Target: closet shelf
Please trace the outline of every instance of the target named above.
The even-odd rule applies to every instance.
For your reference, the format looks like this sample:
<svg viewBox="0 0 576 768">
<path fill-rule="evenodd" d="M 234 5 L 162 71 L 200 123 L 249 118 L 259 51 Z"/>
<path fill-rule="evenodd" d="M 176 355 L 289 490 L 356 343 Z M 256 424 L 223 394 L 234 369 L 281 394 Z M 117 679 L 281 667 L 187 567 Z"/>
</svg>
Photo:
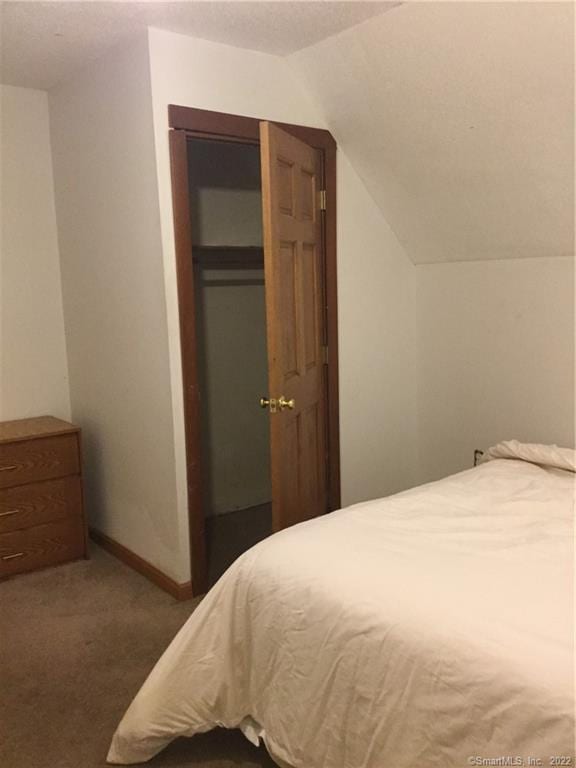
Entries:
<svg viewBox="0 0 576 768">
<path fill-rule="evenodd" d="M 226 268 L 246 268 L 259 269 L 263 268 L 264 263 L 263 254 L 263 246 L 200 245 L 192 245 L 193 261 L 200 266 L 210 267 L 211 269 Z"/>
<path fill-rule="evenodd" d="M 263 251 L 263 245 L 213 245 L 193 244 L 193 250 L 212 251 Z"/>
</svg>

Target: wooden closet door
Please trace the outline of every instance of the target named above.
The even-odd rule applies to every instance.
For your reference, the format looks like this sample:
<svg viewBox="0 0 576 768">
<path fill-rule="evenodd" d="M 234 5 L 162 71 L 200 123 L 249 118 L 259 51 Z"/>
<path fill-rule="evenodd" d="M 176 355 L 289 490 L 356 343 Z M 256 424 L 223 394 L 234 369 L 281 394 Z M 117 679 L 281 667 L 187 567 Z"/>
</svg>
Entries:
<svg viewBox="0 0 576 768">
<path fill-rule="evenodd" d="M 270 410 L 273 526 L 277 530 L 327 512 L 326 369 L 324 364 L 325 336 L 322 224 L 320 205 L 321 155 L 318 151 L 269 122 L 261 122 L 260 127 L 262 178 Z"/>
</svg>

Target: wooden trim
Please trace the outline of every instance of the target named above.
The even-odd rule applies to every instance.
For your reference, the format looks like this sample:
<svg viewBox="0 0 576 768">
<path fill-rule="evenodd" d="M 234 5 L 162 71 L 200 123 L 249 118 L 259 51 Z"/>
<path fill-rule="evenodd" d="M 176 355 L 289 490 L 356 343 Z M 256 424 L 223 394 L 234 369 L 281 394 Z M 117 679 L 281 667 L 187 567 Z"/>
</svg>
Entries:
<svg viewBox="0 0 576 768">
<path fill-rule="evenodd" d="M 310 127 L 294 125 L 271 120 L 267 118 L 254 118 L 174 105 L 169 105 L 168 110 L 169 127 L 174 129 L 187 131 L 197 134 L 201 134 L 206 138 L 218 136 L 248 140 L 259 143 L 260 139 L 259 124 L 263 121 L 270 121 L 317 149 L 328 150 L 336 150 L 336 142 L 328 130 Z"/>
<path fill-rule="evenodd" d="M 169 577 L 147 561 L 103 533 L 90 527 L 90 537 L 93 541 L 122 562 L 148 579 L 161 589 L 180 601 L 190 599 L 193 595 L 191 582 L 179 583 Z"/>
<path fill-rule="evenodd" d="M 176 263 L 183 388 L 189 524 L 191 563 L 191 577 L 194 595 L 204 594 L 208 588 L 208 578 L 202 486 L 201 414 L 200 410 L 197 361 L 196 322 L 194 280 L 194 271 L 192 257 L 192 233 L 191 229 L 186 136 L 183 132 L 171 131 L 169 135 L 175 240 Z"/>
<path fill-rule="evenodd" d="M 196 362 L 196 350 L 192 250 L 192 236 L 189 209 L 190 204 L 188 182 L 187 139 L 200 138 L 260 144 L 260 119 L 169 104 L 168 110 L 176 256 L 180 324 L 186 440 L 186 454 L 190 540 L 190 549 L 192 561 L 192 591 L 195 596 L 207 590 L 207 573 L 204 517 L 202 507 L 200 423 Z M 328 435 L 329 457 L 329 511 L 341 507 L 339 418 L 336 216 L 336 142 L 328 130 L 276 122 L 283 129 L 322 152 L 327 198 L 325 217 L 325 234 L 328 361 Z"/>
<path fill-rule="evenodd" d="M 89 535 L 85 493 L 84 474 L 84 462 L 82 446 L 82 432 L 80 427 L 77 432 L 77 446 L 79 461 L 79 476 L 81 500 L 81 510 L 84 538 L 84 559 L 89 559 L 88 540 Z"/>
<path fill-rule="evenodd" d="M 232 137 L 251 140 L 259 143 L 259 128 L 258 121 L 252 118 L 174 105 L 168 105 L 168 120 L 170 128 L 203 134 L 205 138 L 219 136 Z"/>
<path fill-rule="evenodd" d="M 324 231 L 325 243 L 326 317 L 327 327 L 328 357 L 328 441 L 329 463 L 329 509 L 332 511 L 341 508 L 340 441 L 339 410 L 339 378 L 337 284 L 337 189 L 336 178 L 337 168 L 336 145 L 326 149 L 324 153 L 324 179 L 326 195 L 325 227 Z"/>
</svg>

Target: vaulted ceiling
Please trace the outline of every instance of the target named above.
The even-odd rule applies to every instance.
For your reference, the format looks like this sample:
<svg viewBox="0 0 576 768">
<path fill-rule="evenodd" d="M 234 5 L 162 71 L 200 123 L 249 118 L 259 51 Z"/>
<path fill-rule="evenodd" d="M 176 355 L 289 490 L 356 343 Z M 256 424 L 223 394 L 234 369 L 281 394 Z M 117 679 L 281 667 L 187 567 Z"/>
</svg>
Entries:
<svg viewBox="0 0 576 768">
<path fill-rule="evenodd" d="M 414 263 L 511 258 L 568 256 L 574 253 L 574 7 L 572 3 L 520 2 L 409 2 L 289 57 L 321 107 L 326 120 Z"/>
</svg>

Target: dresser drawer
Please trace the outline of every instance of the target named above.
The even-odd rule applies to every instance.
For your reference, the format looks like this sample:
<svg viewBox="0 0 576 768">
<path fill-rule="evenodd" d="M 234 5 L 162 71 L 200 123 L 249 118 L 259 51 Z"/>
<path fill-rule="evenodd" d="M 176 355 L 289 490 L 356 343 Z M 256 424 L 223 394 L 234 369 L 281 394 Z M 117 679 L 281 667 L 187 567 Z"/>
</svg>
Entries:
<svg viewBox="0 0 576 768">
<path fill-rule="evenodd" d="M 82 515 L 82 501 L 80 477 L 76 475 L 55 480 L 51 480 L 10 488 L 0 489 L 0 534 L 31 527 L 64 518 Z"/>
<path fill-rule="evenodd" d="M 4 577 L 83 557 L 85 544 L 83 526 L 81 519 L 71 518 L 19 531 L 0 534 L 0 577 Z"/>
<path fill-rule="evenodd" d="M 40 438 L 4 444 L 0 444 L 0 489 L 47 479 L 56 478 L 79 473 L 79 463 L 77 439 L 76 434 L 65 434 L 60 436 Z"/>
</svg>

